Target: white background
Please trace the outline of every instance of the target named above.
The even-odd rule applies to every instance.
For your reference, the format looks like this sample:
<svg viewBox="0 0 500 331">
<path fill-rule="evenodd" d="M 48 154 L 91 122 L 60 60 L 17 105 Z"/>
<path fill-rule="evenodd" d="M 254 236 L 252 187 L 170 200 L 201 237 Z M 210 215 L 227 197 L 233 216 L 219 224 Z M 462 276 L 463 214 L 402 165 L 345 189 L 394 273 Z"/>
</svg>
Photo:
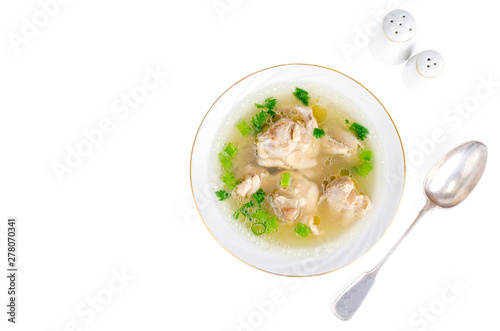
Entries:
<svg viewBox="0 0 500 331">
<path fill-rule="evenodd" d="M 499 303 L 498 260 L 500 224 L 496 195 L 498 189 L 500 94 L 498 6 L 490 0 L 459 1 L 401 0 L 398 6 L 413 13 L 418 25 L 417 51 L 433 48 L 442 54 L 447 64 L 433 91 L 422 94 L 411 93 L 401 83 L 401 66 L 388 66 L 375 61 L 359 33 L 374 19 L 371 13 L 394 8 L 388 1 L 221 0 L 231 8 L 220 16 L 212 0 L 66 1 L 39 31 L 15 48 L 10 40 L 14 34 L 22 35 L 22 27 L 42 10 L 36 0 L 3 1 L 0 6 L 1 51 L 0 72 L 0 201 L 2 269 L 5 263 L 6 217 L 19 217 L 19 268 L 18 325 L 6 323 L 7 278 L 0 280 L 1 330 L 36 330 L 47 331 L 80 330 L 346 330 L 442 330 L 489 329 L 497 322 Z M 388 232 L 371 251 L 349 266 L 328 275 L 303 279 L 289 279 L 257 271 L 232 257 L 210 236 L 193 205 L 189 180 L 189 161 L 192 142 L 201 119 L 218 96 L 236 81 L 258 69 L 289 62 L 313 63 L 337 69 L 360 81 L 380 99 L 396 122 L 406 151 L 408 171 L 406 189 L 400 210 Z M 330 303 L 359 274 L 375 265 L 415 217 L 424 202 L 421 184 L 429 167 L 447 150 L 470 139 L 481 140 L 489 146 L 489 165 L 474 194 L 456 209 L 435 211 L 419 224 L 379 274 L 378 282 L 355 317 L 349 322 L 339 321 L 331 312 Z M 52 168 L 53 162 L 64 163 L 68 151 L 86 138 L 81 131 L 96 129 L 103 118 L 110 118 L 115 130 L 104 135 L 101 143 L 60 181 Z M 170 73 L 125 119 L 111 109 L 115 102 L 141 84 L 149 66 Z M 452 107 L 473 101 L 482 77 L 497 82 L 492 93 L 460 116 Z M 281 299 L 265 317 L 257 310 L 255 302 L 262 303 L 281 293 Z M 131 280 L 116 284 L 114 272 L 125 272 Z M 443 130 L 446 139 L 430 142 L 433 130 Z M 340 47 L 355 47 L 357 53 L 347 57 Z M 97 307 L 90 314 L 88 303 L 97 296 Z M 460 285 L 455 293 L 446 289 L 456 281 Z M 426 318 L 421 309 L 430 310 Z"/>
</svg>

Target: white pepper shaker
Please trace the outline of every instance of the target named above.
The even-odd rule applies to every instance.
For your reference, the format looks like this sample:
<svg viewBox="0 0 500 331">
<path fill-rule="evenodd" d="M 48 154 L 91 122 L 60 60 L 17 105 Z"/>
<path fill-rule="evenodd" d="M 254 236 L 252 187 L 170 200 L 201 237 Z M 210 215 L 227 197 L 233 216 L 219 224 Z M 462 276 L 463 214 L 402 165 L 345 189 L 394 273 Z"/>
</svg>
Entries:
<svg viewBox="0 0 500 331">
<path fill-rule="evenodd" d="M 414 90 L 422 90 L 431 85 L 442 72 L 444 67 L 444 59 L 439 53 L 433 50 L 425 50 L 414 56 L 409 59 L 403 69 L 402 78 L 404 85 L 408 88 Z"/>
<path fill-rule="evenodd" d="M 416 22 L 413 16 L 407 11 L 398 9 L 390 12 L 385 16 L 381 24 L 381 28 L 375 35 L 370 38 L 369 46 L 372 53 L 380 62 L 393 65 L 405 62 L 411 55 L 414 49 L 416 40 L 415 36 L 416 30 Z"/>
</svg>

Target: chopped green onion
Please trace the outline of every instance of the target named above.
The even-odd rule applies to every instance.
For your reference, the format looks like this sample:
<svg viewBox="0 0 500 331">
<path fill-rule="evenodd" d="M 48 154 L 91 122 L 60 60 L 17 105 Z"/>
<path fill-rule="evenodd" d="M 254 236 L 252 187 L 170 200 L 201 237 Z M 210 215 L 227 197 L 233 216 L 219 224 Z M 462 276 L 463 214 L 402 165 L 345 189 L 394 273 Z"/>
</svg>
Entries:
<svg viewBox="0 0 500 331">
<path fill-rule="evenodd" d="M 314 128 L 313 132 L 313 136 L 318 139 L 324 136 L 325 135 L 325 131 L 323 129 L 315 128 Z"/>
<path fill-rule="evenodd" d="M 250 127 L 243 118 L 236 124 L 236 126 L 242 135 L 245 136 L 252 131 Z"/>
<path fill-rule="evenodd" d="M 219 199 L 219 201 L 222 201 L 227 199 L 232 196 L 231 195 L 231 194 L 227 192 L 224 190 L 220 190 L 214 193 L 216 194 L 216 195 Z"/>
<path fill-rule="evenodd" d="M 224 149 L 224 152 L 228 154 L 231 158 L 234 158 L 238 150 L 236 146 L 235 146 L 230 142 L 229 142 Z"/>
<path fill-rule="evenodd" d="M 231 172 L 227 171 L 223 174 L 222 179 L 223 181 L 227 187 L 231 190 L 232 190 L 237 186 L 238 182 L 234 177 Z"/>
<path fill-rule="evenodd" d="M 372 151 L 368 150 L 362 149 L 360 154 L 360 158 L 363 160 L 371 161 L 369 160 L 371 160 L 373 156 Z"/>
<path fill-rule="evenodd" d="M 265 222 L 271 215 L 265 211 L 261 209 L 256 210 L 251 216 L 261 222 Z"/>
<path fill-rule="evenodd" d="M 246 208 L 244 207 L 240 207 L 233 215 L 233 217 L 236 221 L 239 217 L 240 213 L 247 217 L 247 218 L 251 219 L 250 211 Z"/>
<path fill-rule="evenodd" d="M 290 173 L 285 173 L 287 172 L 283 173 L 280 181 L 280 185 L 283 187 L 288 187 L 290 183 L 291 175 Z"/>
<path fill-rule="evenodd" d="M 266 232 L 270 232 L 277 228 L 278 228 L 279 224 L 278 218 L 275 216 L 273 216 L 268 219 L 267 218 L 266 225 Z"/>
<path fill-rule="evenodd" d="M 349 120 L 347 118 L 345 121 L 346 124 L 349 124 Z"/>
<path fill-rule="evenodd" d="M 246 217 L 251 220 L 252 219 L 251 217 L 251 213 L 250 209 L 249 211 L 247 207 L 243 207 L 241 210 L 241 213 Z"/>
<path fill-rule="evenodd" d="M 267 110 L 268 115 L 269 115 L 274 118 L 276 114 L 273 110 Z"/>
<path fill-rule="evenodd" d="M 293 230 L 302 237 L 305 238 L 311 233 L 312 233 L 312 231 L 306 224 L 302 223 L 298 223 Z"/>
<path fill-rule="evenodd" d="M 231 161 L 231 157 L 225 152 L 223 152 L 218 154 L 221 165 L 224 170 L 228 170 L 232 168 L 233 165 Z"/>
<path fill-rule="evenodd" d="M 243 207 L 246 208 L 250 208 L 254 206 L 255 206 L 255 202 L 254 200 L 250 200 L 250 201 L 244 204 Z"/>
<path fill-rule="evenodd" d="M 239 217 L 240 213 L 244 215 L 246 217 L 250 219 L 251 219 L 251 213 L 249 209 L 250 208 L 251 208 L 255 205 L 255 201 L 254 200 L 250 200 L 250 201 L 246 203 L 233 214 L 233 217 L 236 221 Z"/>
<path fill-rule="evenodd" d="M 293 94 L 296 98 L 300 100 L 305 106 L 308 106 L 310 97 L 308 96 L 308 92 L 302 89 L 298 88 L 297 87 L 295 91 Z"/>
<path fill-rule="evenodd" d="M 357 169 L 357 173 L 362 176 L 365 177 L 370 173 L 373 168 L 374 167 L 372 163 L 368 161 L 365 161 L 362 166 Z"/>
<path fill-rule="evenodd" d="M 261 204 L 265 197 L 265 193 L 262 189 L 258 189 L 253 195 L 254 198 L 257 202 L 260 207 L 260 203 Z"/>
<path fill-rule="evenodd" d="M 264 234 L 266 232 L 266 228 L 265 224 L 264 224 L 260 222 L 255 222 L 257 223 L 252 224 L 251 229 L 252 232 L 257 236 Z"/>
<path fill-rule="evenodd" d="M 363 141 L 369 133 L 369 130 L 363 126 L 355 122 L 351 124 L 351 125 L 349 128 L 356 136 L 359 139 Z"/>
<path fill-rule="evenodd" d="M 254 116 L 251 120 L 252 125 L 253 125 L 255 133 L 256 132 L 260 132 L 262 131 L 262 127 L 265 123 L 267 119 L 268 115 L 266 111 L 262 110 L 261 112 L 255 115 Z"/>
</svg>

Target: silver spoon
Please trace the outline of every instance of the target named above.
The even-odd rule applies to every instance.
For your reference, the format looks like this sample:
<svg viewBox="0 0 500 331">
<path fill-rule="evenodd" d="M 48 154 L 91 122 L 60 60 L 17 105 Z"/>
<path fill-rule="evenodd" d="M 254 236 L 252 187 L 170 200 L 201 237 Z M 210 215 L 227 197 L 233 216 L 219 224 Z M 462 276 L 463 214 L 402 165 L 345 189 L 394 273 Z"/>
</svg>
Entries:
<svg viewBox="0 0 500 331">
<path fill-rule="evenodd" d="M 473 190 L 483 174 L 486 165 L 487 157 L 487 148 L 482 142 L 472 141 L 457 147 L 446 154 L 441 160 L 436 163 L 426 176 L 424 187 L 427 198 L 427 202 L 414 221 L 398 241 L 380 262 L 371 270 L 364 273 L 349 286 L 335 301 L 333 305 L 333 312 L 341 320 L 350 320 L 360 306 L 373 285 L 378 272 L 386 261 L 422 217 L 436 207 L 449 208 L 456 206 L 464 200 Z"/>
</svg>

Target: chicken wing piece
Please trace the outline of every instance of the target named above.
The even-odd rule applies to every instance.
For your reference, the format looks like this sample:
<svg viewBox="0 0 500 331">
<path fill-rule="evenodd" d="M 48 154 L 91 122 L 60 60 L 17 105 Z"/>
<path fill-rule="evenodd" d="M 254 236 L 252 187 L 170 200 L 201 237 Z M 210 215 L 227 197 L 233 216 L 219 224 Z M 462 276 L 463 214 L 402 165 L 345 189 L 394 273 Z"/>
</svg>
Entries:
<svg viewBox="0 0 500 331">
<path fill-rule="evenodd" d="M 312 113 L 312 109 L 308 107 L 297 107 L 295 110 L 299 113 L 304 120 L 304 123 L 287 118 L 282 118 L 277 121 L 265 132 L 258 135 L 256 148 L 259 165 L 269 167 L 277 167 L 287 169 L 307 169 L 316 166 L 316 160 L 310 157 L 308 153 L 313 142 L 313 130 L 318 127 L 317 123 Z"/>
<path fill-rule="evenodd" d="M 333 207 L 340 211 L 351 212 L 354 216 L 359 217 L 365 214 L 366 210 L 371 206 L 371 200 L 365 195 L 361 195 L 356 192 L 354 181 L 348 176 L 344 176 L 334 180 L 327 185 L 325 189 L 325 193 L 320 200 L 321 201 L 326 199 Z"/>
<path fill-rule="evenodd" d="M 256 192 L 260 187 L 262 183 L 262 179 L 269 174 L 266 170 L 253 167 L 249 166 L 247 169 L 248 176 L 236 186 L 235 191 L 236 194 L 243 197 L 248 196 Z"/>
<path fill-rule="evenodd" d="M 271 204 L 282 222 L 286 222 L 295 220 L 300 216 L 312 215 L 316 211 L 319 195 L 319 190 L 317 185 L 298 173 L 294 172 L 290 172 L 291 176 L 291 183 L 289 187 L 285 189 L 280 189 L 274 192 L 271 198 Z"/>
</svg>

